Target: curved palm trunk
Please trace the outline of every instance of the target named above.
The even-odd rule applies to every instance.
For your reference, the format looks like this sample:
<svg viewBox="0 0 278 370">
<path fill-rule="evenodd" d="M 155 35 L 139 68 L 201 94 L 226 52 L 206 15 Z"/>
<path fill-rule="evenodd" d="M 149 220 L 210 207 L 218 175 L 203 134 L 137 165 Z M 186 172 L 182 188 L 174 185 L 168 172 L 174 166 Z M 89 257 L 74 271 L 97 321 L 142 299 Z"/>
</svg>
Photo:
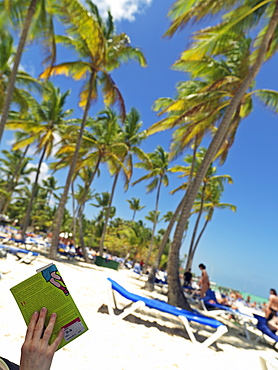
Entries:
<svg viewBox="0 0 278 370">
<path fill-rule="evenodd" d="M 90 106 L 90 101 L 94 83 L 95 75 L 92 71 L 90 78 L 89 85 L 88 98 L 84 112 L 80 129 L 79 134 L 76 145 L 74 155 L 73 155 L 64 190 L 63 194 L 61 198 L 60 203 L 57 210 L 55 219 L 55 223 L 53 231 L 52 243 L 49 254 L 50 258 L 54 259 L 56 256 L 57 247 L 59 242 L 59 237 L 60 229 L 62 225 L 64 212 L 68 194 L 70 186 L 75 170 L 82 141 L 83 134 Z"/>
<path fill-rule="evenodd" d="M 205 183 L 202 189 L 202 193 L 200 209 L 198 213 L 197 220 L 196 220 L 193 232 L 189 249 L 187 261 L 185 269 L 187 271 L 189 267 L 190 267 L 191 269 L 192 260 L 191 255 L 192 255 L 195 243 L 195 240 L 198 228 L 203 210 L 204 198 L 206 186 L 206 183 Z M 189 266 L 189 261 L 191 261 L 190 266 Z"/>
<path fill-rule="evenodd" d="M 144 288 L 149 291 L 153 291 L 154 289 L 155 275 L 157 269 L 158 269 L 160 262 L 162 256 L 169 238 L 175 222 L 177 219 L 182 208 L 183 203 L 185 198 L 183 197 L 177 208 L 170 221 L 164 234 L 161 242 L 159 248 L 155 261 L 150 273 L 149 274 L 148 279 L 146 283 Z"/>
<path fill-rule="evenodd" d="M 145 268 L 147 268 L 149 263 L 149 261 L 152 251 L 153 247 L 153 243 L 154 239 L 155 231 L 157 223 L 157 216 L 159 201 L 160 193 L 162 182 L 162 178 L 160 178 L 160 181 L 158 187 L 156 199 L 155 214 L 154 222 L 152 232 L 150 244 L 148 254 L 145 263 Z"/>
<path fill-rule="evenodd" d="M 174 225 L 185 203 L 186 199 L 186 193 L 183 197 L 171 219 L 161 241 L 155 262 L 148 277 L 148 279 L 145 285 L 145 289 L 149 291 L 153 291 L 154 289 L 155 275 L 157 269 L 158 269 L 160 262 L 162 256 L 169 238 Z M 197 149 L 197 140 L 195 140 L 194 145 L 192 162 L 189 177 L 188 183 L 191 183 L 193 176 L 194 169 L 195 165 Z"/>
<path fill-rule="evenodd" d="M 195 243 L 191 253 L 190 259 L 190 263 L 189 263 L 187 268 L 185 269 L 187 270 L 192 267 L 193 259 L 198 245 L 205 230 L 210 220 L 209 217 L 204 224 L 202 229 L 196 241 L 196 243 Z"/>
<path fill-rule="evenodd" d="M 98 171 L 101 159 L 101 157 L 99 157 L 96 164 L 95 169 L 91 175 L 91 176 L 85 186 L 82 198 L 80 201 L 79 209 L 82 208 L 83 210 L 85 202 L 92 183 L 94 179 L 96 174 Z M 78 213 L 79 215 L 79 211 L 78 209 Z M 82 211 L 81 209 L 81 213 L 82 215 Z"/>
<path fill-rule="evenodd" d="M 99 255 L 102 256 L 103 254 L 104 245 L 104 241 L 106 234 L 107 227 L 110 214 L 110 212 L 114 195 L 115 190 L 118 178 L 120 171 L 118 171 L 115 176 L 112 187 L 111 194 L 109 202 L 109 205 L 106 213 L 105 220 L 103 227 L 102 234 L 99 247 Z"/>
<path fill-rule="evenodd" d="M 10 107 L 14 90 L 15 82 L 18 69 L 21 58 L 26 41 L 31 22 L 35 12 L 38 0 L 32 0 L 29 7 L 24 25 L 19 42 L 15 56 L 12 72 L 11 73 L 3 106 L 2 114 L 0 122 L 0 143 L 2 138 Z"/>
<path fill-rule="evenodd" d="M 257 58 L 249 73 L 238 89 L 235 95 L 232 99 L 214 136 L 193 182 L 188 188 L 186 196 L 186 201 L 180 216 L 175 232 L 173 241 L 171 247 L 168 263 L 168 281 L 169 285 L 168 294 L 168 303 L 177 306 L 183 307 L 188 304 L 183 293 L 179 277 L 179 254 L 184 228 L 188 219 L 195 199 L 202 181 L 207 171 L 223 141 L 227 136 L 229 125 L 232 120 L 234 114 L 244 95 L 258 73 L 264 61 L 265 56 L 272 38 L 276 29 L 278 22 L 278 1 L 276 1 L 275 9 L 270 21 L 266 32 L 263 38 L 258 54 Z"/>
<path fill-rule="evenodd" d="M 30 198 L 27 209 L 26 214 L 22 228 L 22 238 L 24 238 L 26 233 L 27 228 L 29 225 L 29 223 L 31 215 L 33 202 L 37 192 L 38 186 L 38 181 L 40 173 L 41 166 L 46 152 L 46 146 L 45 146 L 42 153 L 38 166 L 34 183 L 32 189 L 31 197 Z"/>
</svg>

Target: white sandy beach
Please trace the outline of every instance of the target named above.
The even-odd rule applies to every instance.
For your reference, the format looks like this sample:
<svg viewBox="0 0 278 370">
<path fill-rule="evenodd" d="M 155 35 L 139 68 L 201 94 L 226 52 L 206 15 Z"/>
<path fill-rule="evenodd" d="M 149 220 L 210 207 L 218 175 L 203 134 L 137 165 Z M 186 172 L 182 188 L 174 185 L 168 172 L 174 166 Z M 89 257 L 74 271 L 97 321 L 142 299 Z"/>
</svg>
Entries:
<svg viewBox="0 0 278 370">
<path fill-rule="evenodd" d="M 166 300 L 165 296 L 157 292 L 151 293 L 142 290 L 143 283 L 131 276 L 130 272 L 126 270 L 115 271 L 92 265 L 87 266 L 83 263 L 62 261 L 55 262 L 62 275 L 90 330 L 64 347 L 55 354 L 51 370 L 78 369 L 118 370 L 179 369 L 205 369 L 220 370 L 261 369 L 258 355 L 263 355 L 272 359 L 278 358 L 278 353 L 262 340 L 255 344 L 254 340 L 260 332 L 251 333 L 252 341 L 248 342 L 244 336 L 244 332 L 242 327 L 226 320 L 225 324 L 229 325 L 229 331 L 210 347 L 205 349 L 200 346 L 192 344 L 179 321 L 173 317 L 154 310 L 145 309 L 122 320 L 115 319 L 107 314 L 107 307 L 106 278 L 110 276 L 133 292 L 143 295 Z M 25 335 L 26 327 L 20 312 L 9 289 L 18 283 L 34 274 L 37 269 L 52 261 L 40 255 L 31 265 L 19 264 L 13 257 L 9 255 L 7 259 L 0 259 L 0 269 L 4 274 L 0 282 L 0 350 L 1 356 L 19 364 L 20 350 Z M 192 323 L 192 327 L 200 330 L 197 339 L 203 341 L 210 329 Z"/>
</svg>

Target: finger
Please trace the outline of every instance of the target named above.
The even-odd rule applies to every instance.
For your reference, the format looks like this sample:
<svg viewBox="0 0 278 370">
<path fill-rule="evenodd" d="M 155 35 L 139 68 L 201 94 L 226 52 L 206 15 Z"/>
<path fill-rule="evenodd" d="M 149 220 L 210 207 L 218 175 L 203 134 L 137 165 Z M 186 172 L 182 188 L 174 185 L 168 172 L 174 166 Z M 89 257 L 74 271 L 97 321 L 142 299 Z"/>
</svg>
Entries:
<svg viewBox="0 0 278 370">
<path fill-rule="evenodd" d="M 54 341 L 53 342 L 50 347 L 53 354 L 56 351 L 61 342 L 64 337 L 64 328 L 61 328 L 61 329 L 58 334 Z"/>
<path fill-rule="evenodd" d="M 39 317 L 35 326 L 34 333 L 33 332 L 33 337 L 36 341 L 37 340 L 41 339 L 43 333 L 45 320 L 47 311 L 48 310 L 44 307 L 43 307 L 40 312 Z"/>
<path fill-rule="evenodd" d="M 57 316 L 56 313 L 52 313 L 50 317 L 50 319 L 47 327 L 44 332 L 43 339 L 44 340 L 48 343 L 53 331 L 54 326 L 56 321 Z"/>
<path fill-rule="evenodd" d="M 27 328 L 27 330 L 25 338 L 26 341 L 31 340 L 33 337 L 33 333 L 39 316 L 39 312 L 37 311 L 35 311 L 32 316 L 29 324 Z"/>
</svg>

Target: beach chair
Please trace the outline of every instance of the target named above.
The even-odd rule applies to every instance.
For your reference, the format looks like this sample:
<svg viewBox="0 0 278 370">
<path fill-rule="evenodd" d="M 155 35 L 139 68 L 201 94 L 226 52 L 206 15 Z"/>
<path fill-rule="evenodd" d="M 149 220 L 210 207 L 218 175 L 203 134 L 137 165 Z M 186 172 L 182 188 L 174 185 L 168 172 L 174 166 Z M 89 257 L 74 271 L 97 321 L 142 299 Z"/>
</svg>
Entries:
<svg viewBox="0 0 278 370">
<path fill-rule="evenodd" d="M 215 292 L 210 289 L 206 292 L 206 296 L 200 299 L 201 308 L 208 314 L 211 316 L 216 317 L 222 315 L 232 315 L 240 321 L 244 322 L 244 326 L 249 323 L 256 325 L 257 323 L 257 319 L 253 316 L 248 315 L 240 311 L 229 306 L 224 305 L 217 303 L 217 299 L 215 293 Z M 245 329 L 246 331 L 246 326 Z"/>
<path fill-rule="evenodd" d="M 19 248 L 7 245 L 0 245 L 0 248 L 8 253 L 12 254 L 17 257 L 17 259 L 19 263 L 23 263 L 30 264 L 39 254 L 39 253 L 32 251 Z"/>
<path fill-rule="evenodd" d="M 269 337 L 275 341 L 273 345 L 275 348 L 278 341 L 278 337 L 275 333 L 275 331 L 273 331 L 268 327 L 266 318 L 259 315 L 253 314 L 256 319 L 257 319 L 257 323 L 256 328 L 260 331 L 262 332 L 262 338 L 265 339 L 264 336 L 265 335 Z M 258 341 L 260 338 L 260 337 L 256 340 Z"/>
<path fill-rule="evenodd" d="M 264 355 L 260 355 L 259 358 L 260 363 L 262 370 L 278 370 L 278 360 L 269 356 L 266 357 L 265 353 Z"/>
<path fill-rule="evenodd" d="M 227 327 L 222 323 L 212 318 L 207 317 L 197 312 L 192 312 L 170 305 L 163 301 L 147 298 L 130 292 L 115 281 L 108 277 L 108 298 L 109 296 L 108 307 L 109 314 L 122 319 L 140 307 L 147 307 L 151 309 L 155 309 L 168 314 L 174 315 L 180 319 L 186 330 L 192 343 L 196 344 L 198 343 L 192 330 L 189 323 L 192 321 L 216 329 L 214 333 L 202 343 L 202 346 L 207 347 L 209 346 L 222 336 L 223 334 L 227 332 Z M 113 306 L 117 307 L 115 292 L 119 293 L 123 297 L 132 302 L 132 303 L 125 306 L 122 313 L 116 316 L 114 312 Z"/>
</svg>

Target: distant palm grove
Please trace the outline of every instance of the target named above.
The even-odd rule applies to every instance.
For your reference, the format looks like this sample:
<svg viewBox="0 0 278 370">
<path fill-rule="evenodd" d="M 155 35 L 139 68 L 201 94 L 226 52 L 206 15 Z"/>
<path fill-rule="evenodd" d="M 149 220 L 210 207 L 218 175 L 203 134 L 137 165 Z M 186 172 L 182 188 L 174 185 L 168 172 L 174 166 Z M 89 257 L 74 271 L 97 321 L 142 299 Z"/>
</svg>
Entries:
<svg viewBox="0 0 278 370">
<path fill-rule="evenodd" d="M 276 53 L 278 46 L 278 0 L 242 0 L 176 0 L 168 11 L 169 27 L 164 36 L 170 44 L 173 34 L 202 20 L 202 28 L 195 32 L 187 49 L 182 51 L 172 68 L 184 73 L 184 79 L 178 83 L 174 97 L 158 97 L 152 107 L 159 117 L 156 123 L 143 130 L 139 112 L 135 107 L 126 112 L 125 99 L 112 72 L 120 67 L 124 71 L 126 61 L 136 63 L 147 68 L 147 61 L 139 47 L 132 45 L 128 35 L 124 33 L 117 33 L 112 13 L 102 16 L 92 1 L 71 0 L 2 0 L 0 4 L 0 108 L 1 112 L 0 133 L 1 156 L 0 161 L 0 214 L 5 214 L 22 230 L 23 236 L 29 231 L 52 234 L 52 243 L 48 256 L 55 259 L 60 233 L 69 233 L 82 250 L 86 261 L 86 247 L 93 248 L 102 255 L 104 251 L 133 260 L 142 260 L 152 268 L 146 288 L 153 289 L 155 270 L 160 267 L 168 270 L 168 303 L 190 309 L 183 294 L 179 278 L 180 249 L 185 237 L 190 238 L 185 268 L 191 267 L 199 241 L 217 209 L 237 210 L 234 204 L 220 202 L 226 185 L 232 182 L 232 176 L 218 174 L 218 167 L 224 164 L 235 139 L 241 121 L 252 113 L 256 98 L 276 114 L 278 110 L 278 93 L 273 90 L 255 88 L 256 76 L 266 61 Z M 78 97 L 83 114 L 78 118 L 66 101 L 73 92 L 60 90 L 56 75 L 64 75 L 83 84 Z M 160 213 L 161 188 L 168 185 L 170 174 L 181 178 L 179 187 L 168 191 L 179 194 L 180 201 L 176 209 L 171 209 L 164 215 Z M 38 78 L 21 69 L 20 61 L 24 52 L 36 43 L 41 46 L 41 72 Z M 139 211 L 145 207 L 140 198 L 128 197 L 129 186 L 143 187 L 154 195 L 153 210 L 141 221 Z M 151 153 L 145 153 L 141 146 L 152 135 L 167 130 L 171 136 L 171 146 L 165 149 L 160 145 Z M 114 203 L 115 189 L 124 185 L 130 209 L 130 219 L 119 218 Z M 95 181 L 108 171 L 113 180 L 110 192 L 96 188 Z M 69 48 L 73 56 L 71 60 L 57 60 L 57 48 Z M 7 129 L 13 132 L 13 142 L 9 150 L 3 148 L 3 134 Z M 45 161 L 54 172 L 45 179 L 40 179 Z M 85 208 L 95 207 L 97 216 L 90 220 L 86 215 Z M 134 167 L 140 168 L 143 175 L 138 179 L 133 176 Z M 161 218 L 166 222 L 166 229 L 158 228 Z M 190 222 L 192 226 L 193 234 L 185 236 Z M 96 109 L 96 100 L 103 102 L 102 109 Z M 58 174 L 63 174 L 64 184 L 58 183 Z M 29 164 L 35 157 L 39 163 L 36 167 Z M 62 34 L 55 32 L 58 24 Z M 151 228 L 146 226 L 145 220 L 150 221 Z"/>
</svg>

